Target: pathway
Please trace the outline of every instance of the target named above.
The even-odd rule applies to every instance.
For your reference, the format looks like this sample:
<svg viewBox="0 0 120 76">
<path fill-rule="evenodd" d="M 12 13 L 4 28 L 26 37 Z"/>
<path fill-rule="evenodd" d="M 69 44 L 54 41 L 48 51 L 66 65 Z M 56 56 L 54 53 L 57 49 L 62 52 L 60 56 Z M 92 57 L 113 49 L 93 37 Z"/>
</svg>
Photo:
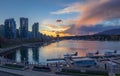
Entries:
<svg viewBox="0 0 120 76">
<path fill-rule="evenodd" d="M 26 76 L 67 76 L 65 75 L 58 75 L 47 72 L 48 73 L 44 72 L 40 72 L 29 70 L 19 71 L 21 70 L 15 70 L 3 68 L 0 67 L 0 71 L 2 71 L 15 74 Z"/>
</svg>

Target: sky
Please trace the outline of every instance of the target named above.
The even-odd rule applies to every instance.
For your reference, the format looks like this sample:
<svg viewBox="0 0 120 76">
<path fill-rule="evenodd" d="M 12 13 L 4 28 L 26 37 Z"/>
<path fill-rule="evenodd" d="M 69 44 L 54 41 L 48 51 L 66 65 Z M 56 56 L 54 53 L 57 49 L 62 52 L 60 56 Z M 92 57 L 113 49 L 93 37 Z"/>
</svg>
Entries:
<svg viewBox="0 0 120 76">
<path fill-rule="evenodd" d="M 33 30 L 31 29 L 34 22 L 39 22 L 39 30 L 40 32 L 48 35 L 52 35 L 54 36 L 59 33 L 60 35 L 60 36 L 79 35 L 85 35 L 92 34 L 106 30 L 116 28 L 120 28 L 120 0 L 0 0 L 0 24 L 4 24 L 4 20 L 10 18 L 14 18 L 16 22 L 17 26 L 18 29 L 19 27 L 19 18 L 21 17 L 25 17 L 29 18 L 29 31 Z M 59 21 L 56 20 L 61 20 Z"/>
</svg>

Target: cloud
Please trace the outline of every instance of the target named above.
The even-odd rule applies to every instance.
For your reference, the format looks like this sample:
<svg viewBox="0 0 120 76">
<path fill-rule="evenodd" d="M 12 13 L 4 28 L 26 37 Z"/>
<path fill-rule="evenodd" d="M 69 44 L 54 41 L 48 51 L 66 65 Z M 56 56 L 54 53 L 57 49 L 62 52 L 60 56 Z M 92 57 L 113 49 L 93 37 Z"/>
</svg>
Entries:
<svg viewBox="0 0 120 76">
<path fill-rule="evenodd" d="M 52 12 L 51 13 L 51 14 L 55 14 L 59 15 L 64 14 L 68 14 L 76 12 L 80 14 L 79 15 L 73 19 L 65 20 L 63 21 L 68 23 L 65 24 L 65 28 L 64 26 L 60 26 L 59 29 L 58 27 L 56 23 L 50 23 L 46 25 L 48 27 L 52 29 L 56 29 L 53 31 L 58 31 L 56 30 L 61 29 L 65 29 L 61 31 L 61 33 L 75 35 L 81 35 L 92 34 L 94 33 L 103 31 L 109 29 L 116 28 L 116 27 L 118 28 L 119 26 L 111 26 L 99 25 L 100 23 L 105 22 L 111 20 L 115 20 L 119 18 L 120 18 L 120 0 L 86 0 L 85 3 L 79 3 L 79 2 L 67 5 L 65 8 Z M 112 25 L 114 25 L 113 23 Z M 120 25 L 119 23 L 118 25 Z"/>
<path fill-rule="evenodd" d="M 70 26 L 65 24 L 67 24 L 67 21 L 66 22 L 64 21 L 64 23 L 63 22 L 59 22 L 60 23 L 56 22 L 56 20 L 46 19 L 41 22 L 42 29 L 43 27 L 46 29 L 43 29 L 41 31 L 45 31 L 45 32 L 47 31 L 47 32 L 50 31 L 51 32 L 51 31 L 54 31 L 55 32 L 56 31 L 56 32 L 61 32 L 64 31 L 70 28 Z M 47 30 L 45 31 L 45 30 Z"/>
<path fill-rule="evenodd" d="M 58 10 L 54 12 L 51 12 L 51 14 L 67 14 L 75 12 L 80 12 L 79 7 L 81 6 L 77 3 L 73 3 L 75 4 L 68 5 L 66 8 Z"/>
<path fill-rule="evenodd" d="M 76 20 L 71 20 L 69 21 L 74 23 L 74 25 L 70 26 L 72 27 L 65 31 L 65 32 L 73 34 L 73 33 L 76 34 L 92 34 L 103 30 L 107 30 L 108 27 L 108 29 L 112 28 L 111 29 L 117 26 L 111 26 L 97 25 L 98 24 L 105 21 L 114 20 L 118 18 L 120 18 L 120 0 L 98 0 L 100 1 L 96 0 L 98 1 L 93 0 L 89 0 L 86 4 L 82 5 L 84 4 L 80 5 L 82 4 L 76 4 L 74 5 L 79 6 L 77 10 L 81 11 L 80 12 L 80 16 L 79 14 L 76 18 Z"/>
<path fill-rule="evenodd" d="M 119 14 L 120 10 L 120 7 L 119 9 L 120 5 L 120 0 L 86 0 L 86 3 L 74 3 L 69 5 L 63 9 L 57 10 L 59 11 L 51 12 L 53 14 L 67 14 L 71 13 L 76 12 L 80 13 L 80 15 L 76 17 L 76 25 L 79 25 L 86 24 L 86 25 L 99 23 L 105 20 L 116 18 L 119 18 L 120 16 L 120 12 Z"/>
<path fill-rule="evenodd" d="M 76 25 L 70 25 L 71 27 L 63 32 L 63 33 L 68 34 L 74 35 L 72 34 L 77 35 L 89 35 L 93 34 L 107 30 L 112 29 L 120 28 L 120 26 L 113 26 L 109 25 L 111 26 L 106 26 L 102 24 L 98 24 L 94 25 L 86 26 L 84 25 L 76 29 L 75 26 Z"/>
<path fill-rule="evenodd" d="M 59 32 L 64 31 L 70 28 L 68 27 L 70 26 L 58 26 L 50 24 L 47 24 L 45 25 L 53 31 L 58 31 Z"/>
<path fill-rule="evenodd" d="M 119 9 L 120 5 L 120 0 L 110 0 L 103 2 L 94 4 L 94 1 L 93 4 L 91 3 L 88 8 L 85 9 L 82 14 L 81 17 L 78 18 L 77 23 L 78 26 L 84 24 L 88 25 L 93 24 L 93 25 L 101 22 L 107 20 L 118 18 L 120 18 L 120 12 L 119 14 L 120 10 L 120 7 Z"/>
<path fill-rule="evenodd" d="M 70 36 L 72 34 L 66 33 L 62 32 L 64 31 L 59 32 L 47 30 L 41 30 L 41 33 L 51 36 L 52 34 L 53 37 L 57 37 L 56 36 L 58 32 L 60 36 Z"/>
<path fill-rule="evenodd" d="M 78 28 L 79 34 L 88 35 L 93 34 L 107 30 L 112 29 L 120 28 L 120 26 L 106 26 L 99 24 L 92 26 L 80 26 L 82 27 Z"/>
<path fill-rule="evenodd" d="M 83 0 L 87 3 L 84 3 L 78 2 L 66 5 L 66 7 L 62 9 L 61 9 L 50 13 L 53 14 L 59 14 L 57 15 L 62 14 L 68 14 L 72 13 L 77 12 L 79 13 L 84 11 L 89 8 L 94 7 L 93 4 L 96 5 L 98 4 L 99 3 L 99 4 L 105 2 L 109 0 Z M 88 3 L 89 3 L 89 4 L 88 5 Z M 97 4 L 96 4 L 96 3 L 97 3 Z"/>
</svg>

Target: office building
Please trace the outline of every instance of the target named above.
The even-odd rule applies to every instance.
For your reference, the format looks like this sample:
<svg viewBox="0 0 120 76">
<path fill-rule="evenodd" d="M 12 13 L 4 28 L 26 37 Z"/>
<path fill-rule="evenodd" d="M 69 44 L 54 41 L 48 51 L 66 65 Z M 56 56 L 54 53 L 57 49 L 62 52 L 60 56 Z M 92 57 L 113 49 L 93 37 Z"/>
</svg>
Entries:
<svg viewBox="0 0 120 76">
<path fill-rule="evenodd" d="M 6 19 L 4 23 L 5 28 L 4 32 L 5 30 L 5 38 L 11 39 L 15 39 L 16 37 L 16 23 L 14 19 L 12 18 L 10 19 Z"/>
<path fill-rule="evenodd" d="M 4 31 L 4 25 L 0 25 L 0 37 L 4 37 L 5 36 Z"/>
<path fill-rule="evenodd" d="M 39 30 L 39 23 L 34 23 L 32 27 L 33 38 L 38 38 Z"/>
<path fill-rule="evenodd" d="M 20 20 L 20 37 L 23 39 L 28 38 L 28 18 L 21 17 Z"/>
</svg>

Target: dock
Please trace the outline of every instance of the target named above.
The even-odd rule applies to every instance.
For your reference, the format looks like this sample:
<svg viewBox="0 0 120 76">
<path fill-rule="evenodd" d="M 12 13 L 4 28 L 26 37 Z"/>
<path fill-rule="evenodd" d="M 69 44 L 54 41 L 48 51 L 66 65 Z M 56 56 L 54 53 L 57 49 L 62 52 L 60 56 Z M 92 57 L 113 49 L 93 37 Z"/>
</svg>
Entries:
<svg viewBox="0 0 120 76">
<path fill-rule="evenodd" d="M 120 57 L 117 58 L 111 59 L 110 58 L 111 61 L 120 65 Z"/>
<path fill-rule="evenodd" d="M 54 61 L 61 60 L 65 60 L 65 58 L 55 58 L 53 59 L 47 59 L 47 61 Z M 74 57 L 71 59 L 78 59 L 85 58 L 87 57 Z"/>
<path fill-rule="evenodd" d="M 103 58 L 107 58 L 116 57 L 120 57 L 120 54 L 118 54 L 114 55 L 107 56 L 103 55 L 94 56 L 86 57 L 88 56 L 78 57 L 71 57 L 72 59 L 76 59 L 89 58 L 96 58 L 94 59 Z M 54 58 L 52 59 L 47 59 L 47 61 L 56 61 L 61 60 L 65 60 L 65 58 Z"/>
</svg>

